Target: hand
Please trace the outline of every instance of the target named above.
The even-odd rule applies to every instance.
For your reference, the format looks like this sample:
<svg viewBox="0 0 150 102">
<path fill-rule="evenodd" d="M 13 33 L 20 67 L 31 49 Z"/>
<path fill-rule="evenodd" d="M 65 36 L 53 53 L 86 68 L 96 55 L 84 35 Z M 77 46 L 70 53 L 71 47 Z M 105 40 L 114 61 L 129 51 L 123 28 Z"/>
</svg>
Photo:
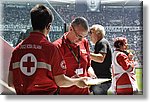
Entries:
<svg viewBox="0 0 150 102">
<path fill-rule="evenodd" d="M 90 78 L 95 79 L 98 77 L 94 74 L 96 73 L 88 73 L 90 77 Z"/>
<path fill-rule="evenodd" d="M 134 56 L 131 52 L 129 52 L 128 57 L 130 61 L 132 61 Z"/>
<path fill-rule="evenodd" d="M 80 78 L 80 76 L 76 74 L 75 75 L 70 78 Z"/>
<path fill-rule="evenodd" d="M 96 76 L 92 67 L 89 67 L 88 69 L 88 73 L 91 78 L 94 79 L 98 77 Z"/>
<path fill-rule="evenodd" d="M 84 82 L 89 79 L 87 78 L 89 77 L 80 77 L 78 82 L 77 82 L 76 86 L 80 88 L 87 88 L 89 86 Z"/>
<path fill-rule="evenodd" d="M 95 79 L 98 77 L 95 75 L 90 75 L 90 78 Z"/>
<path fill-rule="evenodd" d="M 134 63 L 131 63 L 131 67 L 134 68 Z"/>
</svg>

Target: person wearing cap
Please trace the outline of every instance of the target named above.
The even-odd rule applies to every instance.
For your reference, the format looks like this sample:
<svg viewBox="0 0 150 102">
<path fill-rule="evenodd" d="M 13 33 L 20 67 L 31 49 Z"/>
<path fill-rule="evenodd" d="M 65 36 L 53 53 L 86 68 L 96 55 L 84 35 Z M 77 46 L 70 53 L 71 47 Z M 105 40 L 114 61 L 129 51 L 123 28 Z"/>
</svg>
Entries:
<svg viewBox="0 0 150 102">
<path fill-rule="evenodd" d="M 132 59 L 128 59 L 130 58 L 125 52 L 127 49 L 128 43 L 126 38 L 122 37 L 117 37 L 114 42 L 115 52 L 114 50 L 113 57 L 113 66 L 112 70 L 113 74 L 112 85 L 112 90 L 114 94 L 121 95 L 131 95 L 135 93 L 136 93 L 138 88 L 137 87 L 135 74 L 134 69 L 135 71 L 134 63 L 130 60 Z"/>
<path fill-rule="evenodd" d="M 112 57 L 112 53 L 110 44 L 108 40 L 106 39 L 105 38 L 105 30 L 103 26 L 98 24 L 95 24 L 90 27 L 90 31 L 89 33 L 91 41 L 93 42 L 95 46 L 94 47 L 94 52 L 91 52 L 90 55 L 91 61 L 91 65 L 98 79 L 99 78 L 111 79 L 111 73 L 110 69 L 111 71 Z M 110 88 L 111 84 L 111 80 L 109 81 L 107 81 L 100 84 L 91 86 L 91 90 L 93 91 L 93 94 L 98 95 L 107 95 L 107 90 Z"/>
</svg>

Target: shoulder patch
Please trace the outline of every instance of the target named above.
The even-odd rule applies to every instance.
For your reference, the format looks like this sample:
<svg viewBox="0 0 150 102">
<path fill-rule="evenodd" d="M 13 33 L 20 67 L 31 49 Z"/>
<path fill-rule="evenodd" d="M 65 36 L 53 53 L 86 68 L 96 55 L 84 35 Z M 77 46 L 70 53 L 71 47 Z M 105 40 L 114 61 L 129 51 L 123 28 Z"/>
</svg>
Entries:
<svg viewBox="0 0 150 102">
<path fill-rule="evenodd" d="M 66 64 L 64 60 L 62 60 L 60 64 L 60 65 L 62 69 L 66 69 Z"/>
</svg>

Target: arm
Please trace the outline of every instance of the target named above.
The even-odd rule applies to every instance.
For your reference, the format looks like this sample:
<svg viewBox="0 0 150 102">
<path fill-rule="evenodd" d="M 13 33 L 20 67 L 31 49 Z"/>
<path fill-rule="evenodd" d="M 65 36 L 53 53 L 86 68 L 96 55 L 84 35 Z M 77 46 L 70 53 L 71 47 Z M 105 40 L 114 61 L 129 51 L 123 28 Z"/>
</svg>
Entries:
<svg viewBox="0 0 150 102">
<path fill-rule="evenodd" d="M 91 60 L 89 47 L 89 43 L 87 42 L 86 41 L 85 47 L 88 54 L 87 60 L 88 58 L 88 63 L 87 67 L 88 67 L 87 71 L 89 76 L 94 79 L 94 78 L 98 77 L 95 75 L 95 73 L 92 67 L 91 66 Z"/>
<path fill-rule="evenodd" d="M 107 52 L 107 46 L 104 42 L 100 42 L 102 43 L 97 43 L 99 44 L 95 45 L 95 53 L 90 53 L 91 60 L 92 60 L 99 63 L 103 63 L 104 60 L 106 56 Z"/>
<path fill-rule="evenodd" d="M 96 76 L 94 71 L 92 67 L 89 67 L 88 69 L 88 73 L 90 77 L 94 79 L 95 78 L 97 78 L 97 76 Z"/>
<path fill-rule="evenodd" d="M 87 77 L 73 78 L 75 79 L 71 78 L 70 78 L 62 74 L 60 75 L 54 76 L 55 81 L 58 86 L 61 87 L 69 87 L 75 85 L 79 87 L 79 88 L 83 88 L 87 87 L 86 82 L 85 84 L 85 80 L 87 80 Z"/>
<path fill-rule="evenodd" d="M 13 81 L 13 75 L 12 71 L 9 71 L 8 78 L 8 86 L 14 88 Z"/>
<path fill-rule="evenodd" d="M 120 66 L 122 66 L 123 69 L 129 72 L 133 70 L 134 66 L 133 62 L 132 64 L 130 60 L 129 62 L 128 56 L 124 54 L 119 54 L 117 57 L 117 61 Z"/>
<path fill-rule="evenodd" d="M 91 60 L 95 61 L 96 62 L 102 63 L 104 61 L 106 54 L 102 54 L 100 53 L 96 54 L 94 53 L 90 53 Z"/>
</svg>

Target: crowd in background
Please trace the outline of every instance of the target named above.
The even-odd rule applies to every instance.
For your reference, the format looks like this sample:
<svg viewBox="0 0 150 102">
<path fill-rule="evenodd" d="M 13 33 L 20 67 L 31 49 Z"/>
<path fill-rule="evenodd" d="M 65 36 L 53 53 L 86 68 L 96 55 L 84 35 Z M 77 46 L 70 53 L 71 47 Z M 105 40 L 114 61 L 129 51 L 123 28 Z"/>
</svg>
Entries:
<svg viewBox="0 0 150 102">
<path fill-rule="evenodd" d="M 109 27 L 118 26 L 142 27 L 143 25 L 142 10 L 140 6 L 113 6 L 101 5 L 100 10 L 97 12 L 82 12 L 76 11 L 76 6 L 75 4 L 71 4 L 63 3 L 65 4 L 52 5 L 58 14 L 54 13 L 55 18 L 52 26 L 59 26 L 63 29 L 65 29 L 64 26 L 64 22 L 61 20 L 63 19 L 67 25 L 77 16 L 81 16 L 85 17 L 88 21 L 90 26 L 94 24 L 100 24 L 104 26 L 104 27 L 109 26 Z M 3 31 L 1 33 L 3 38 L 11 44 L 14 45 L 17 41 L 21 32 L 31 27 L 30 14 L 30 9 L 36 4 L 32 3 L 25 3 L 21 2 L 23 3 L 3 3 L 2 8 L 3 8 L 2 19 L 2 23 L 0 26 L 2 30 L 3 27 Z M 133 49 L 136 56 L 136 60 L 138 60 L 142 65 L 143 57 L 142 46 L 143 34 L 142 30 L 133 31 L 129 30 L 117 31 L 114 30 L 114 33 L 112 30 L 111 32 L 106 30 L 106 39 L 108 39 L 111 44 L 112 44 L 114 38 L 122 36 L 127 38 L 129 42 L 128 41 L 130 49 Z M 58 31 L 53 30 L 50 35 L 51 41 L 55 41 L 56 39 L 60 37 L 64 30 Z M 57 15 L 59 14 L 62 18 L 61 18 Z"/>
</svg>

